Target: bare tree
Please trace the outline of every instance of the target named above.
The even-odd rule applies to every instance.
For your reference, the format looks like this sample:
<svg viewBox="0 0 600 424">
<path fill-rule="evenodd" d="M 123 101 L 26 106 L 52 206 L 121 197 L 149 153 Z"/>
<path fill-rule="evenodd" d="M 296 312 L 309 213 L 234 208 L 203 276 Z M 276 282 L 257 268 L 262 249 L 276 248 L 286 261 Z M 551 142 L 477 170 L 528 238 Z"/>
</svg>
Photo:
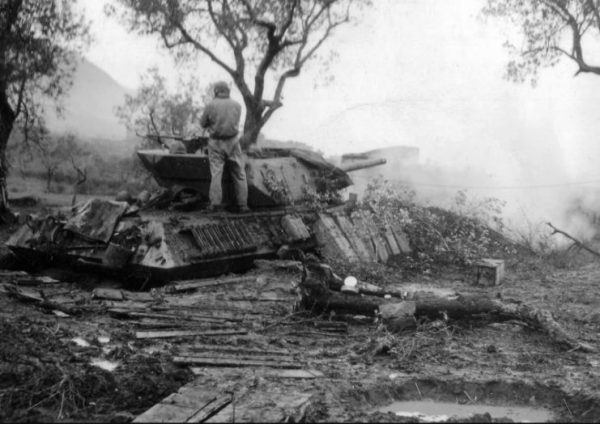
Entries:
<svg viewBox="0 0 600 424">
<path fill-rule="evenodd" d="M 73 154 L 70 155 L 71 163 L 73 168 L 76 172 L 77 177 L 73 185 L 73 192 L 71 204 L 73 207 L 76 203 L 76 201 L 79 187 L 86 182 L 87 178 L 87 169 L 84 167 L 77 164 Z"/>
<path fill-rule="evenodd" d="M 45 96 L 57 101 L 70 85 L 70 76 L 74 68 L 79 53 L 87 41 L 87 26 L 82 17 L 73 11 L 73 2 L 69 0 L 1 0 L 0 5 L 0 210 L 5 210 L 7 206 L 6 180 L 8 164 L 6 160 L 6 148 L 15 127 L 21 129 L 25 141 L 36 135 L 35 130 L 44 127 L 40 100 Z"/>
<path fill-rule="evenodd" d="M 600 0 L 487 0 L 487 5 L 484 9 L 485 15 L 507 18 L 520 28 L 521 40 L 515 41 L 507 41 L 506 46 L 511 50 L 513 57 L 508 64 L 507 73 L 508 78 L 520 82 L 529 78 L 535 83 L 540 68 L 554 66 L 562 58 L 567 58 L 575 63 L 577 67 L 575 75 L 582 73 L 590 73 L 600 75 L 600 59 L 592 60 L 590 52 L 598 51 L 600 31 Z"/>
<path fill-rule="evenodd" d="M 140 86 L 134 95 L 126 95 L 124 104 L 117 108 L 116 114 L 126 127 L 141 137 L 149 137 L 160 140 L 161 135 L 170 135 L 182 138 L 188 138 L 199 133 L 199 120 L 203 109 L 203 105 L 208 98 L 207 91 L 198 90 L 199 83 L 193 79 L 189 81 L 180 81 L 178 85 L 178 92 L 172 93 L 167 89 L 165 78 L 160 75 L 157 68 L 151 68 L 142 76 Z"/>
<path fill-rule="evenodd" d="M 299 76 L 305 64 L 316 56 L 338 27 L 350 22 L 354 12 L 370 4 L 369 0 L 118 0 L 126 9 L 125 16 L 130 28 L 144 34 L 153 34 L 161 37 L 166 47 L 179 60 L 194 59 L 196 52 L 209 58 L 230 76 L 242 95 L 246 108 L 244 128 L 245 142 L 249 144 L 256 141 L 261 129 L 282 104 L 282 95 L 287 79 Z M 271 100 L 265 100 L 265 86 L 271 76 L 276 82 Z"/>
<path fill-rule="evenodd" d="M 75 139 L 75 135 L 70 134 L 55 137 L 50 136 L 35 144 L 39 159 L 45 171 L 46 187 L 47 192 L 52 192 L 52 182 L 59 172 L 62 166 L 70 158 L 73 164 L 73 157 L 78 157 L 83 155 L 83 151 Z M 63 170 L 60 174 L 64 172 Z"/>
</svg>

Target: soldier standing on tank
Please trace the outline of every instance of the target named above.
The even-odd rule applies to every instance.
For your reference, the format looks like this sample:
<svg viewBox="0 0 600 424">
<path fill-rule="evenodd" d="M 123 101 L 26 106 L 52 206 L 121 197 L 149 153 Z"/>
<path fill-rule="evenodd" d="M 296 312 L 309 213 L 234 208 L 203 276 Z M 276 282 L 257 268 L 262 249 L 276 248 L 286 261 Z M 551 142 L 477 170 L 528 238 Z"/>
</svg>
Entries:
<svg viewBox="0 0 600 424">
<path fill-rule="evenodd" d="M 211 176 L 209 195 L 210 203 L 209 210 L 214 211 L 222 209 L 222 178 L 224 165 L 226 160 L 230 161 L 231 176 L 234 187 L 238 212 L 248 212 L 247 201 L 248 189 L 247 185 L 243 152 L 240 145 L 238 128 L 241 116 L 241 105 L 236 101 L 230 98 L 230 90 L 228 84 L 222 81 L 214 84 L 214 99 L 206 105 L 200 121 L 201 126 L 209 130 L 208 154 Z"/>
</svg>

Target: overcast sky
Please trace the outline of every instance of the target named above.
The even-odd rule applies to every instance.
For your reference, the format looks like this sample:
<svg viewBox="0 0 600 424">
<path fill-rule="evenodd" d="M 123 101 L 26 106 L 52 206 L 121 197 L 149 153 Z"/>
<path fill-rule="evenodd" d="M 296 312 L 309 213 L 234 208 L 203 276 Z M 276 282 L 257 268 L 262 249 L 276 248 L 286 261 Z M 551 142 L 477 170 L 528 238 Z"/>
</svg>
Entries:
<svg viewBox="0 0 600 424">
<path fill-rule="evenodd" d="M 284 95 L 284 107 L 276 113 L 265 129 L 267 136 L 278 139 L 303 141 L 328 154 L 362 151 L 392 145 L 412 145 L 421 148 L 421 160 L 453 164 L 460 167 L 483 167 L 503 183 L 519 183 L 540 184 L 585 181 L 600 177 L 600 171 L 596 171 L 600 149 L 596 140 L 600 119 L 600 108 L 596 107 L 600 77 L 582 75 L 573 79 L 574 66 L 567 62 L 554 69 L 543 72 L 537 88 L 503 80 L 507 54 L 502 45 L 506 37 L 516 33 L 508 26 L 495 21 L 487 21 L 479 15 L 483 0 L 377 0 L 362 18 L 360 25 L 340 31 L 331 42 L 341 57 L 328 71 L 335 78 L 330 83 L 319 77 L 320 68 L 311 68 L 299 78 L 288 82 Z M 138 83 L 140 73 L 157 64 L 165 74 L 173 76 L 177 73 L 169 57 L 154 39 L 144 39 L 127 33 L 121 25 L 103 16 L 102 7 L 108 0 L 80 0 L 92 21 L 96 42 L 86 56 L 125 86 L 134 88 Z M 197 76 L 206 83 L 224 74 L 206 62 L 198 66 Z"/>
</svg>

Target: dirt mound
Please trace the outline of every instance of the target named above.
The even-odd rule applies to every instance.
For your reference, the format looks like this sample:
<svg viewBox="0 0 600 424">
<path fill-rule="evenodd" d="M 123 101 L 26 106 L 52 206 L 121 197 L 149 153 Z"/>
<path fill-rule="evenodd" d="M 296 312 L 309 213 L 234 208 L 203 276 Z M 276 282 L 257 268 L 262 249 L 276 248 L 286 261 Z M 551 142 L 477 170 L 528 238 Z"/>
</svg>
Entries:
<svg viewBox="0 0 600 424">
<path fill-rule="evenodd" d="M 0 421 L 50 421 L 68 419 L 88 419 L 92 416 L 108 419 L 121 417 L 118 411 L 140 412 L 151 406 L 167 394 L 175 390 L 191 378 L 186 371 L 176 367 L 160 355 L 139 357 L 134 351 L 121 350 L 120 359 L 124 364 L 114 373 L 90 364 L 91 359 L 98 355 L 99 347 L 92 345 L 85 347 L 76 346 L 71 340 L 75 335 L 53 323 L 33 320 L 22 315 L 18 320 L 0 320 L 0 332 L 4 335 L 0 341 Z"/>
</svg>

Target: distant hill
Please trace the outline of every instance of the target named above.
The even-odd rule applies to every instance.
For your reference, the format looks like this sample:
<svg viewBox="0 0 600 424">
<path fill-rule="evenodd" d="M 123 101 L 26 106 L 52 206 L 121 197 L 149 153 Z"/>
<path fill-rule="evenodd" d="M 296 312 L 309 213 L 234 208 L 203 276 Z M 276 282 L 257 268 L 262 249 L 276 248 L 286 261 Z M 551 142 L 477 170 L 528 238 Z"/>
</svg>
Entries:
<svg viewBox="0 0 600 424">
<path fill-rule="evenodd" d="M 126 141 L 127 133 L 125 126 L 115 117 L 115 108 L 123 104 L 125 95 L 135 92 L 122 86 L 103 70 L 89 61 L 82 59 L 74 75 L 73 85 L 64 100 L 64 116 L 59 117 L 49 108 L 46 119 L 50 131 L 59 133 L 74 132 L 80 139 L 93 142 L 99 149 L 121 155 L 129 154 L 133 147 L 132 140 Z"/>
</svg>

